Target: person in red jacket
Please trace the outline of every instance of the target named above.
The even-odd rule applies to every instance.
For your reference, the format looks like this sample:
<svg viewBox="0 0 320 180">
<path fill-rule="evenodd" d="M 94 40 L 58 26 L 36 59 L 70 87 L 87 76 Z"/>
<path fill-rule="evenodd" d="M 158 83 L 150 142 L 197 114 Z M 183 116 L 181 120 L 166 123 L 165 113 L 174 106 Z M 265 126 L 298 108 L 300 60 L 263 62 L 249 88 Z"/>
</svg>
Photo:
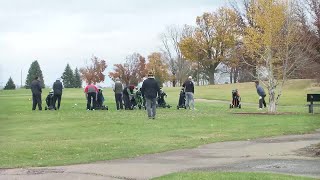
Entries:
<svg viewBox="0 0 320 180">
<path fill-rule="evenodd" d="M 84 90 L 87 101 L 87 110 L 95 110 L 96 104 L 97 99 L 98 89 L 96 86 L 91 83 L 89 83 L 85 88 L 85 90 Z M 92 102 L 92 107 L 91 105 Z"/>
</svg>

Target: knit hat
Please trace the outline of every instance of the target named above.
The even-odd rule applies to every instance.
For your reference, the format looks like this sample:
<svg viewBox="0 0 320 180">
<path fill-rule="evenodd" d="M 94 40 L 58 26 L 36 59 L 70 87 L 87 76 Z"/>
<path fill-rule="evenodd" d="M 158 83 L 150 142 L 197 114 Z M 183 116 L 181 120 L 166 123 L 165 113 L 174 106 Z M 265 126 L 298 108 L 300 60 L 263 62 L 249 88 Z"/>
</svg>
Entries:
<svg viewBox="0 0 320 180">
<path fill-rule="evenodd" d="M 153 72 L 151 71 L 148 72 L 148 77 L 150 77 L 154 76 Z"/>
</svg>

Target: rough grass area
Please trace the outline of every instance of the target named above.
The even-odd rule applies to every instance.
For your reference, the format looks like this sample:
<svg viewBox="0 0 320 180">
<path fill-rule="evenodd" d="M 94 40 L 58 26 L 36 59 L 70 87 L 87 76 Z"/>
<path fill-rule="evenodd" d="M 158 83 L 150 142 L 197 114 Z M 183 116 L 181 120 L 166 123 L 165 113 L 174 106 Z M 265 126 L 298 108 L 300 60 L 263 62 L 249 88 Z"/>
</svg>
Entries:
<svg viewBox="0 0 320 180">
<path fill-rule="evenodd" d="M 231 180 L 313 180 L 313 178 L 300 177 L 296 176 L 282 175 L 278 174 L 262 173 L 246 173 L 226 172 L 217 172 L 213 173 L 207 172 L 191 172 L 189 173 L 177 173 L 157 178 L 153 179 L 156 180 L 196 180 L 194 179 L 201 180 Z"/>
<path fill-rule="evenodd" d="M 295 114 L 288 114 L 273 116 L 239 115 L 234 112 L 260 112 L 255 104 L 244 105 L 242 109 L 229 109 L 229 105 L 225 103 L 201 102 L 196 104 L 197 111 L 179 110 L 175 108 L 178 100 L 179 88 L 164 88 L 168 93 L 167 102 L 174 106 L 170 109 L 159 109 L 156 121 L 147 120 L 145 110 L 123 111 L 115 111 L 114 97 L 111 89 L 105 89 L 106 104 L 110 107 L 110 111 L 86 111 L 84 94 L 82 89 L 64 89 L 61 110 L 57 111 L 31 111 L 30 90 L 0 91 L 0 168 L 61 165 L 92 162 L 111 159 L 133 157 L 151 153 L 161 152 L 176 149 L 197 147 L 198 145 L 222 141 L 244 140 L 262 137 L 276 136 L 286 134 L 299 134 L 311 132 L 320 128 L 320 114 L 313 115 L 307 114 L 307 106 L 283 106 L 278 108 L 280 112 L 295 112 Z M 225 101 L 229 99 L 233 85 L 196 88 L 196 97 L 210 95 L 214 99 L 225 96 Z M 306 103 L 301 91 L 308 86 L 301 85 L 288 89 L 286 93 L 300 97 L 294 100 L 285 96 L 282 100 L 289 105 L 302 104 Z M 254 90 L 249 89 L 243 95 L 244 99 L 255 99 L 256 95 Z M 243 86 L 249 88 L 253 83 L 247 84 L 237 84 L 240 90 Z M 49 90 L 46 89 L 41 97 L 45 98 Z"/>
</svg>

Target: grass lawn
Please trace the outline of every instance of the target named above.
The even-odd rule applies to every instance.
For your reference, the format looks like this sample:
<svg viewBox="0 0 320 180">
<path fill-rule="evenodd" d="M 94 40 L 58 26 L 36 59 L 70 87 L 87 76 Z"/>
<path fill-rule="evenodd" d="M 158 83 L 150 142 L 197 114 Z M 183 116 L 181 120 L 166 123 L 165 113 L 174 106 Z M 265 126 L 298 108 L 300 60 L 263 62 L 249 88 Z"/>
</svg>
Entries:
<svg viewBox="0 0 320 180">
<path fill-rule="evenodd" d="M 232 112 L 258 112 L 256 105 L 247 105 L 240 109 L 234 109 L 230 110 L 228 104 L 220 103 L 196 103 L 197 111 L 178 110 L 174 107 L 170 109 L 159 109 L 157 119 L 153 121 L 146 118 L 146 112 L 142 110 L 128 111 L 115 111 L 114 97 L 110 89 L 105 89 L 105 95 L 110 111 L 86 111 L 84 94 L 82 89 L 65 89 L 63 96 L 61 110 L 57 111 L 31 111 L 30 90 L 0 91 L 0 168 L 61 165 L 92 162 L 111 159 L 133 157 L 145 154 L 184 148 L 191 148 L 203 144 L 222 141 L 242 140 L 287 134 L 298 134 L 311 132 L 320 127 L 320 114 L 311 115 L 307 113 L 306 100 L 304 96 L 310 84 L 310 81 L 300 81 L 294 84 L 293 88 L 287 88 L 285 92 L 291 96 L 284 96 L 283 101 L 287 105 L 301 105 L 299 106 L 280 106 L 278 111 L 297 112 L 293 115 L 274 115 L 270 116 L 262 115 L 239 115 Z M 233 85 L 225 85 L 196 88 L 196 98 L 206 98 L 230 100 L 230 96 Z M 250 88 L 253 83 L 237 85 L 242 93 L 242 97 L 249 102 L 255 102 L 257 96 L 254 87 Z M 167 103 L 176 106 L 178 100 L 179 88 L 166 88 L 168 96 Z M 49 90 L 47 88 L 41 97 L 45 98 Z M 248 87 L 248 91 L 242 90 L 243 86 Z M 311 91 L 320 92 L 319 88 Z"/>
<path fill-rule="evenodd" d="M 193 179 L 202 180 L 213 180 L 211 179 L 218 180 L 226 180 L 224 179 L 233 180 L 311 180 L 314 178 L 309 178 L 296 176 L 282 175 L 278 174 L 262 173 L 241 173 L 221 172 L 217 173 L 203 172 L 192 172 L 188 173 L 176 173 L 169 175 L 153 179 L 156 180 L 168 180 L 166 179 L 175 180 L 195 180 Z"/>
</svg>

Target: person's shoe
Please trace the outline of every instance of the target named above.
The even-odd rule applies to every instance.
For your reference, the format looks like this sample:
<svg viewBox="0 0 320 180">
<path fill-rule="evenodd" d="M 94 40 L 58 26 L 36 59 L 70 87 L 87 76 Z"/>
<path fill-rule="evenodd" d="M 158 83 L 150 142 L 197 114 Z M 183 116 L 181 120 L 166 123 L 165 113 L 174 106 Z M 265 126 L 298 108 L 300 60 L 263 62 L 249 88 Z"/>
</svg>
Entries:
<svg viewBox="0 0 320 180">
<path fill-rule="evenodd" d="M 87 111 L 90 111 L 90 109 L 87 109 Z"/>
<path fill-rule="evenodd" d="M 262 110 L 262 108 L 259 108 L 259 110 Z"/>
<path fill-rule="evenodd" d="M 153 120 L 155 120 L 155 117 L 152 117 Z"/>
</svg>

